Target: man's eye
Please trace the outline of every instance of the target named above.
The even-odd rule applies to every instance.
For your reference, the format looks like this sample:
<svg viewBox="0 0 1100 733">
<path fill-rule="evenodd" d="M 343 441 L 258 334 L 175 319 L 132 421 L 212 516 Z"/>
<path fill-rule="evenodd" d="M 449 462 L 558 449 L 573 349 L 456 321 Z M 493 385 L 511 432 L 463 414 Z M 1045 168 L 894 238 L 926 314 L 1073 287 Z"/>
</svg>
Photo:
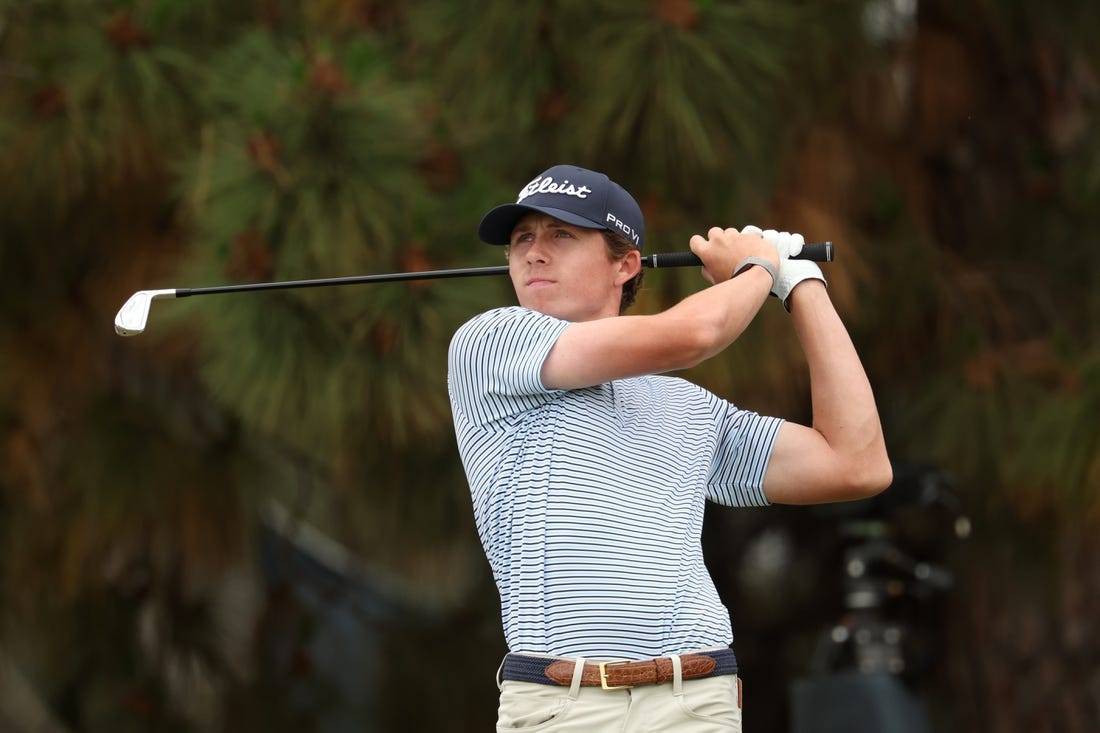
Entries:
<svg viewBox="0 0 1100 733">
<path fill-rule="evenodd" d="M 572 237 L 572 233 L 564 229 L 556 230 L 555 236 L 562 237 Z"/>
</svg>

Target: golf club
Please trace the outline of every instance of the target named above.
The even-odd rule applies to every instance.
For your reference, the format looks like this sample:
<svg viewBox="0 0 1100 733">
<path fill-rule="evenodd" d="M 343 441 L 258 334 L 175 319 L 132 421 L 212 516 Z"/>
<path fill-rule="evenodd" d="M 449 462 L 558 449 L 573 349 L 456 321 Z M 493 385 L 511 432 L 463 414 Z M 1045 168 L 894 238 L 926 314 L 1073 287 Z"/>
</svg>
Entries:
<svg viewBox="0 0 1100 733">
<path fill-rule="evenodd" d="M 413 272 L 404 272 L 286 281 L 227 285 L 196 288 L 145 290 L 134 293 L 119 310 L 115 318 L 115 331 L 122 336 L 135 336 L 145 330 L 153 301 L 202 295 L 255 291 L 387 282 L 499 275 L 508 273 L 508 265 Z M 702 266 L 701 260 L 691 252 L 657 253 L 642 257 L 642 266 L 656 269 L 661 268 Z M 834 256 L 833 242 L 805 244 L 800 253 L 792 258 L 822 262 L 832 261 Z"/>
</svg>

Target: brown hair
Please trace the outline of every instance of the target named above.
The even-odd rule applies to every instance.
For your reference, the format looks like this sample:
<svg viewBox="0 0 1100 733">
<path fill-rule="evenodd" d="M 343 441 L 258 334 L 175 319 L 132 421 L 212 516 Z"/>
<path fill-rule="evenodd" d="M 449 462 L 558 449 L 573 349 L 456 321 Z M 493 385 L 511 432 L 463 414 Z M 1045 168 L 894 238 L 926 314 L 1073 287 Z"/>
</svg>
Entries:
<svg viewBox="0 0 1100 733">
<path fill-rule="evenodd" d="M 609 230 L 602 230 L 609 254 L 612 260 L 620 260 L 632 251 L 637 249 L 635 245 L 620 233 Z M 636 276 L 623 285 L 619 313 L 624 313 L 634 302 L 643 282 L 645 272 L 644 267 L 639 270 Z"/>
</svg>

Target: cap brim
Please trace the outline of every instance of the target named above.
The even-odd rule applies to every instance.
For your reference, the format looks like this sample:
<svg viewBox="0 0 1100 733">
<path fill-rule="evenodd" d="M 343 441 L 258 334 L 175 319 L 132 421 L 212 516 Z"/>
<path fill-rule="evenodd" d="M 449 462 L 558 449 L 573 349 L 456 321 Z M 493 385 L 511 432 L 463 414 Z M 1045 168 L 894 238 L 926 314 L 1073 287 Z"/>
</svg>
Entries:
<svg viewBox="0 0 1100 733">
<path fill-rule="evenodd" d="M 506 245 L 510 243 L 513 230 L 520 219 L 525 215 L 532 212 L 541 212 L 564 223 L 587 228 L 603 229 L 607 227 L 568 211 L 549 207 L 528 206 L 521 204 L 504 204 L 491 209 L 483 218 L 478 228 L 479 238 L 486 243 L 498 245 Z"/>
</svg>

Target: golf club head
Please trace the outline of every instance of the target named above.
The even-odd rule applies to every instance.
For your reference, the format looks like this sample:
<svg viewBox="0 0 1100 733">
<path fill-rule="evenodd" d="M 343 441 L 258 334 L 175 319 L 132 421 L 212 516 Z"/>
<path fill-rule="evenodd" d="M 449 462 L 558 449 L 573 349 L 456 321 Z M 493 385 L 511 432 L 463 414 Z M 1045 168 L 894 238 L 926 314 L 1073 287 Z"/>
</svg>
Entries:
<svg viewBox="0 0 1100 733">
<path fill-rule="evenodd" d="M 117 313 L 115 320 L 115 331 L 122 336 L 132 336 L 142 333 L 145 329 L 153 299 L 176 298 L 176 290 L 170 289 L 168 290 L 154 290 L 138 291 L 131 296 Z"/>
</svg>

